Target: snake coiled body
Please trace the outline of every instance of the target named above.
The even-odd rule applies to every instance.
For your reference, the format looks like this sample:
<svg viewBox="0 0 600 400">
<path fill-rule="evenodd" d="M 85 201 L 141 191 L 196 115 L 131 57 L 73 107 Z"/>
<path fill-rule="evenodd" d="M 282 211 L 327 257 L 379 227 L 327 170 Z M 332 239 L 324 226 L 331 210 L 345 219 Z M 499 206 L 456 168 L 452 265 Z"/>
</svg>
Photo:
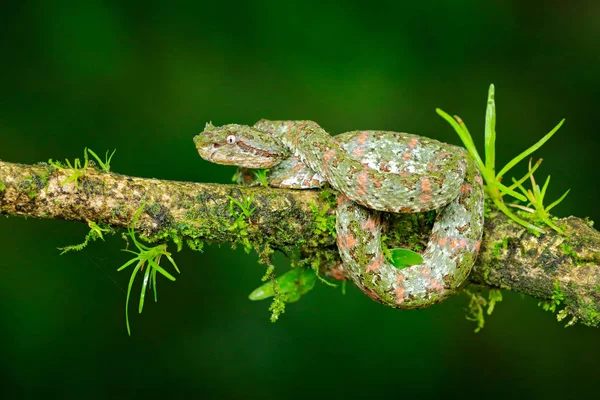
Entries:
<svg viewBox="0 0 600 400">
<path fill-rule="evenodd" d="M 339 192 L 336 225 L 338 246 L 343 265 L 338 268 L 371 298 L 388 306 L 399 308 L 416 308 L 425 307 L 440 301 L 456 291 L 467 279 L 478 253 L 483 229 L 483 209 L 484 199 L 482 181 L 476 166 L 464 149 L 416 135 L 384 131 L 354 131 L 332 137 L 317 124 L 310 121 L 270 121 L 262 120 L 253 126 L 227 125 L 219 128 L 208 125 L 204 132 L 194 138 L 201 156 L 209 161 L 251 168 L 273 167 L 269 179 L 269 185 L 301 189 L 315 187 L 327 182 Z M 381 212 L 419 212 L 439 209 L 428 244 L 422 255 L 424 263 L 399 269 L 387 261 L 381 247 Z"/>
</svg>

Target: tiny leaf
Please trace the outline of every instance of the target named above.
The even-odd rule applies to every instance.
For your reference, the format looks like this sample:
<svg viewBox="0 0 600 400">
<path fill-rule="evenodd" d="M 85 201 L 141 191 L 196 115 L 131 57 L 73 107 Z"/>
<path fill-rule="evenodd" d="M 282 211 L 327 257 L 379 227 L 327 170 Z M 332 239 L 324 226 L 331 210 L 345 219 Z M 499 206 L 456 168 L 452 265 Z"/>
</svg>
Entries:
<svg viewBox="0 0 600 400">
<path fill-rule="evenodd" d="M 396 268 L 401 269 L 414 265 L 422 264 L 424 260 L 420 254 L 410 250 L 402 248 L 396 248 L 390 250 L 391 256 L 391 262 Z"/>
</svg>

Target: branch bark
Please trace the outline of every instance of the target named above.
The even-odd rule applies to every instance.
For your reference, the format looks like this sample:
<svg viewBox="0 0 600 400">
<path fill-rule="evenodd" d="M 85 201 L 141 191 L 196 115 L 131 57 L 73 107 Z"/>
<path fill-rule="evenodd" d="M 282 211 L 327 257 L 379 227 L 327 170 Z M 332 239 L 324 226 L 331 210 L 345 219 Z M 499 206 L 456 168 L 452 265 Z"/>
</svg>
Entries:
<svg viewBox="0 0 600 400">
<path fill-rule="evenodd" d="M 285 252 L 299 248 L 305 257 L 330 260 L 323 264 L 325 269 L 338 261 L 334 237 L 323 228 L 323 218 L 335 214 L 318 190 L 291 190 L 171 181 L 132 177 L 101 171 L 89 165 L 78 181 L 62 184 L 74 171 L 58 169 L 46 164 L 24 165 L 0 161 L 0 215 L 85 221 L 92 221 L 118 228 L 127 227 L 136 211 L 145 203 L 146 207 L 135 228 L 148 240 L 174 237 L 192 243 L 200 241 L 251 244 L 258 248 L 277 248 Z M 491 206 L 486 221 L 481 251 L 471 276 L 471 283 L 490 288 L 501 288 L 530 295 L 563 308 L 559 317 L 569 316 L 584 324 L 597 327 L 600 323 L 600 232 L 593 229 L 588 221 L 575 217 L 563 218 L 556 223 L 565 229 L 562 235 L 549 229 L 538 238 Z M 404 241 L 426 241 L 427 223 L 425 218 L 415 218 L 410 215 L 389 215 L 390 231 L 405 229 L 408 223 L 416 227 Z M 245 216 L 238 206 L 231 203 L 231 198 L 241 201 L 251 197 L 254 210 L 250 217 Z M 402 242 L 389 244 L 402 246 Z M 241 220 L 248 223 L 235 224 Z"/>
</svg>

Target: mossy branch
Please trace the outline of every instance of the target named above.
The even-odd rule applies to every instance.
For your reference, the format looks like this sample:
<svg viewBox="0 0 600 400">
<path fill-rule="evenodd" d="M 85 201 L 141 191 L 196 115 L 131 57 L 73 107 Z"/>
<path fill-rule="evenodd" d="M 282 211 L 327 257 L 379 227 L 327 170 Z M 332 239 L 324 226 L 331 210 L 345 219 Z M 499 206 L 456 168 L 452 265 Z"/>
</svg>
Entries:
<svg viewBox="0 0 600 400">
<path fill-rule="evenodd" d="M 75 182 L 63 183 L 69 179 L 69 170 L 42 164 L 31 166 L 0 161 L 0 215 L 71 220 L 109 225 L 114 228 L 126 228 L 141 205 L 146 203 L 146 209 L 137 221 L 136 228 L 143 238 L 154 241 L 170 237 L 179 244 L 186 242 L 196 249 L 200 241 L 227 243 L 252 243 L 259 253 L 265 249 L 282 249 L 287 255 L 298 249 L 308 259 L 327 259 L 330 267 L 337 259 L 335 240 L 327 229 L 323 229 L 323 216 L 313 210 L 323 210 L 328 217 L 336 211 L 318 191 L 300 191 L 229 185 L 183 182 L 131 177 L 90 168 Z M 570 316 L 587 325 L 596 326 L 600 325 L 600 234 L 585 219 L 570 217 L 555 221 L 564 233 L 552 231 L 537 237 L 490 205 L 480 254 L 471 277 L 472 283 L 491 288 L 500 288 L 528 294 L 554 306 L 544 307 L 551 310 L 561 309 L 559 317 Z M 407 226 L 413 227 L 410 234 L 397 242 L 424 242 L 430 218 L 417 218 L 413 215 L 395 215 L 389 217 L 390 231 L 402 231 Z M 230 207 L 232 198 L 242 203 L 250 197 L 254 209 L 246 224 L 237 224 L 244 229 L 232 229 L 241 215 Z M 393 234 L 387 246 L 395 244 Z"/>
</svg>

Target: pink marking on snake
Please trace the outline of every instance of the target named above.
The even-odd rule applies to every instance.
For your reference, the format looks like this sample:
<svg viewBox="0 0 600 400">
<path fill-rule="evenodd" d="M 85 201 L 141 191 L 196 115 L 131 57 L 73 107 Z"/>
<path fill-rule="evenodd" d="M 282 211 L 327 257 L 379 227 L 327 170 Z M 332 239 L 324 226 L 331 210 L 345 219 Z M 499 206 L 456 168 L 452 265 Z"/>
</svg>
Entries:
<svg viewBox="0 0 600 400">
<path fill-rule="evenodd" d="M 330 161 L 335 154 L 335 150 L 333 149 L 331 149 L 326 152 L 325 152 L 323 156 L 323 160 L 327 163 Z"/>
<path fill-rule="evenodd" d="M 369 136 L 369 132 L 365 131 L 362 131 L 360 135 L 357 137 L 356 142 L 359 146 L 363 146 L 366 142 Z"/>
<path fill-rule="evenodd" d="M 386 172 L 390 172 L 391 170 L 390 166 L 387 164 L 383 162 L 381 162 L 379 166 L 379 169 L 382 171 Z"/>
<path fill-rule="evenodd" d="M 330 270 L 330 274 L 329 275 L 333 278 L 341 281 L 346 280 L 346 277 L 344 272 L 342 268 L 340 268 L 341 264 L 337 264 L 339 265 L 335 267 Z"/>
<path fill-rule="evenodd" d="M 470 193 L 473 189 L 473 187 L 472 186 L 467 184 L 463 184 L 460 189 L 461 193 L 463 194 Z"/>
<path fill-rule="evenodd" d="M 473 245 L 474 250 L 477 254 L 480 251 L 481 241 L 476 241 Z"/>
<path fill-rule="evenodd" d="M 358 176 L 357 178 L 356 193 L 361 196 L 365 195 L 367 192 L 369 179 L 368 178 L 368 172 L 364 169 Z"/>
<path fill-rule="evenodd" d="M 418 143 L 418 138 L 413 138 L 408 142 L 408 146 L 411 148 L 415 148 Z"/>
<path fill-rule="evenodd" d="M 438 171 L 440 170 L 438 165 L 437 167 L 436 165 L 439 159 L 443 158 L 448 155 L 451 155 L 451 153 L 447 151 L 444 151 L 435 156 L 435 158 L 430 161 L 427 166 L 427 170 Z"/>
<path fill-rule="evenodd" d="M 450 243 L 450 247 L 454 250 L 463 249 L 467 249 L 468 245 L 468 241 L 465 239 L 451 239 Z"/>
<path fill-rule="evenodd" d="M 306 167 L 302 164 L 297 164 L 293 167 L 292 171 L 293 173 L 297 173 L 303 170 Z"/>
<path fill-rule="evenodd" d="M 353 150 L 353 154 L 355 157 L 359 157 L 363 155 L 364 153 L 364 148 L 356 148 Z"/>
<path fill-rule="evenodd" d="M 432 273 L 431 269 L 427 267 L 422 268 L 422 273 L 426 282 L 431 289 L 439 291 L 443 291 L 443 286 L 438 280 L 431 277 Z"/>
<path fill-rule="evenodd" d="M 482 177 L 480 175 L 476 175 L 474 178 L 474 179 L 478 184 L 482 185 L 483 183 Z"/>
<path fill-rule="evenodd" d="M 361 224 L 361 228 L 369 231 L 373 232 L 375 228 L 375 222 L 373 219 L 369 219 L 367 220 L 362 222 Z"/>
<path fill-rule="evenodd" d="M 411 159 L 411 151 L 406 151 L 403 155 L 403 157 L 402 155 L 403 160 L 407 161 Z"/>
<path fill-rule="evenodd" d="M 431 193 L 432 191 L 431 183 L 429 179 L 425 177 L 422 177 L 421 180 L 421 192 L 425 194 L 426 193 Z"/>
<path fill-rule="evenodd" d="M 372 263 L 369 264 L 366 268 L 366 272 L 372 272 L 378 269 L 383 265 L 384 261 L 384 257 L 382 253 L 379 253 Z"/>
<path fill-rule="evenodd" d="M 337 203 L 338 207 L 345 203 L 349 201 L 349 198 L 343 194 L 341 193 L 339 193 L 337 199 Z"/>
<path fill-rule="evenodd" d="M 395 288 L 396 296 L 396 303 L 401 305 L 404 301 L 405 291 L 404 286 L 404 282 L 405 278 L 400 272 L 397 276 L 396 283 L 395 281 L 396 289 Z"/>
<path fill-rule="evenodd" d="M 430 202 L 432 198 L 431 195 L 427 194 L 422 194 L 419 198 L 421 204 L 429 203 Z"/>
<path fill-rule="evenodd" d="M 358 239 L 357 239 L 353 236 L 350 234 L 339 234 L 337 242 L 339 248 L 345 250 L 354 247 L 358 244 Z"/>
<path fill-rule="evenodd" d="M 436 279 L 431 279 L 430 281 L 429 279 L 429 284 L 432 290 L 443 291 L 444 288 L 442 284 Z"/>
</svg>

